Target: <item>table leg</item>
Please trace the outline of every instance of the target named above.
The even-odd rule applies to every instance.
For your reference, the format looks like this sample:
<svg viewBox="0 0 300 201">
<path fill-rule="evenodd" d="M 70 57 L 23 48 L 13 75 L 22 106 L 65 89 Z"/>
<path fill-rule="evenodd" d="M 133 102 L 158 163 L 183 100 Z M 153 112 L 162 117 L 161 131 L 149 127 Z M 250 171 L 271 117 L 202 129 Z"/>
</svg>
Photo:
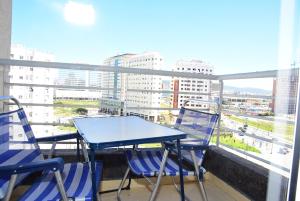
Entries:
<svg viewBox="0 0 300 201">
<path fill-rule="evenodd" d="M 182 164 L 181 149 L 180 141 L 178 138 L 177 142 L 178 162 L 179 167 L 180 179 L 180 189 L 181 201 L 185 201 L 184 187 L 183 172 L 182 168 Z"/>
<path fill-rule="evenodd" d="M 79 145 L 79 141 L 78 137 L 76 142 L 77 146 L 77 161 L 80 161 L 80 150 Z"/>
<path fill-rule="evenodd" d="M 162 160 L 160 167 L 159 174 L 155 185 L 153 190 L 151 194 L 150 201 L 151 201 L 155 200 L 156 194 L 160 184 L 161 178 L 163 175 L 163 174 L 165 167 L 168 156 L 169 150 L 165 149 Z"/>
<path fill-rule="evenodd" d="M 91 148 L 90 151 L 91 168 L 92 178 L 91 177 L 92 181 L 92 191 L 93 201 L 97 201 L 97 193 L 96 184 L 95 169 L 95 150 Z"/>
</svg>

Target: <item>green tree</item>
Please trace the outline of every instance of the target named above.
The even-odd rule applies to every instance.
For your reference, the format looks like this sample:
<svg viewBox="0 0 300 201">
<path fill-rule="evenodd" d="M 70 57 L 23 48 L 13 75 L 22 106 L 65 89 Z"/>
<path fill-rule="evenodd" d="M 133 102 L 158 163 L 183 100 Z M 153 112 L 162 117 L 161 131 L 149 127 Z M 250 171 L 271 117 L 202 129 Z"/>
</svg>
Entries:
<svg viewBox="0 0 300 201">
<path fill-rule="evenodd" d="M 78 108 L 74 111 L 78 114 L 81 115 L 87 115 L 88 111 L 87 109 L 83 108 Z"/>
</svg>

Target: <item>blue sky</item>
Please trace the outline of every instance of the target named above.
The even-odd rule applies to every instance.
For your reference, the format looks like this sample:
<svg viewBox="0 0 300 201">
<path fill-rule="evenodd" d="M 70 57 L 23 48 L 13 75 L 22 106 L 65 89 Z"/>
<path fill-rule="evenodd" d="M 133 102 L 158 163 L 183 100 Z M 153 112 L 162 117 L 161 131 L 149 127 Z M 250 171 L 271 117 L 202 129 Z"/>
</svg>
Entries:
<svg viewBox="0 0 300 201">
<path fill-rule="evenodd" d="M 81 62 L 101 65 L 104 59 L 119 53 L 140 53 L 146 51 L 159 51 L 167 63 L 165 69 L 170 69 L 178 59 L 200 59 L 214 65 L 216 74 L 223 74 L 277 69 L 277 64 L 280 6 L 280 0 L 250 0 L 246 1 L 236 0 L 191 0 L 187 1 L 165 0 L 129 0 L 125 1 L 109 0 L 82 0 L 77 2 L 92 6 L 95 12 L 95 20 L 91 26 L 81 26 L 68 22 L 64 17 L 64 5 L 70 1 L 64 0 L 13 0 L 13 11 L 12 42 L 24 44 L 25 46 L 53 53 L 58 61 L 71 62 Z"/>
</svg>

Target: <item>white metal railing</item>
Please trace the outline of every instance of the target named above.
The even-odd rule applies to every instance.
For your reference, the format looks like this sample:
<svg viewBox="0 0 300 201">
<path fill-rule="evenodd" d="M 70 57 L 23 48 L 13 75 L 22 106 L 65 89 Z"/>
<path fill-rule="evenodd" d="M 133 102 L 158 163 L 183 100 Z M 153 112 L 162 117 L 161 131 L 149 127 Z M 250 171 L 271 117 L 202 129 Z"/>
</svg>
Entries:
<svg viewBox="0 0 300 201">
<path fill-rule="evenodd" d="M 5 70 L 11 66 L 19 66 L 41 68 L 67 69 L 72 70 L 97 71 L 120 73 L 124 73 L 148 75 L 152 75 L 194 79 L 205 79 L 219 82 L 219 92 L 217 95 L 221 104 L 224 97 L 234 97 L 237 95 L 228 95 L 223 93 L 223 82 L 227 80 L 244 79 L 267 78 L 276 77 L 279 71 L 275 70 L 267 71 L 245 73 L 225 75 L 212 75 L 180 72 L 135 68 L 121 67 L 115 68 L 110 66 L 100 65 L 78 64 L 70 63 L 50 62 L 32 61 L 20 60 L 0 59 L 0 67 L 3 66 Z M 83 86 L 72 86 L 66 85 L 44 84 L 18 83 L 5 82 L 4 81 L 3 86 L 16 86 L 39 87 L 44 87 L 58 89 L 95 90 L 95 91 L 110 90 L 116 90 L 120 92 L 122 90 L 116 87 L 110 88 Z M 279 141 L 277 137 L 264 137 L 259 135 L 251 134 L 245 132 L 243 135 L 252 138 L 291 149 L 293 144 L 287 142 Z M 56 104 L 34 103 L 29 103 L 23 102 L 22 105 L 36 107 L 34 106 L 53 107 L 64 107 L 68 108 L 82 107 L 83 105 L 69 104 Z M 174 92 L 170 90 L 153 90 L 131 89 L 127 89 L 128 92 L 139 92 L 160 93 L 171 94 Z M 127 107 L 127 109 L 134 110 L 178 110 L 177 108 L 147 107 Z M 56 126 L 61 125 L 66 126 L 66 123 L 52 122 L 32 122 L 33 125 L 49 125 Z M 272 96 L 260 95 L 239 95 L 240 97 L 247 98 L 255 98 L 272 99 Z M 204 93 L 196 92 L 179 92 L 179 94 L 198 95 L 212 96 L 211 92 Z M 221 126 L 219 121 L 217 132 L 217 140 L 216 145 L 220 146 L 220 136 Z M 228 128 L 224 130 L 236 133 L 240 133 L 240 131 Z M 84 105 L 85 108 L 96 108 L 99 106 L 91 105 Z M 271 120 L 264 117 L 257 117 L 255 118 L 266 120 Z M 220 107 L 218 112 L 222 115 L 223 111 L 222 108 Z M 242 114 L 245 117 L 250 117 L 250 115 Z M 266 162 L 266 160 L 261 158 L 260 161 Z M 224 110 L 224 112 L 235 114 L 231 112 Z M 255 158 L 259 160 L 259 157 L 252 155 Z M 287 122 L 293 124 L 293 121 Z"/>
</svg>

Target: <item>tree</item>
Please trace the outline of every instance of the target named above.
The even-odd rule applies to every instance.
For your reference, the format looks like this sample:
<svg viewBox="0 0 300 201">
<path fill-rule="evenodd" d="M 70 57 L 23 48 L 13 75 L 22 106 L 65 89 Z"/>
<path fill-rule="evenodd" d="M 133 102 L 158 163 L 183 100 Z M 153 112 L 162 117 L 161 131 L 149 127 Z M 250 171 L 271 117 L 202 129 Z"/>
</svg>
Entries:
<svg viewBox="0 0 300 201">
<path fill-rule="evenodd" d="M 78 114 L 81 115 L 87 115 L 88 111 L 87 109 L 83 108 L 78 108 L 74 111 Z"/>
</svg>

